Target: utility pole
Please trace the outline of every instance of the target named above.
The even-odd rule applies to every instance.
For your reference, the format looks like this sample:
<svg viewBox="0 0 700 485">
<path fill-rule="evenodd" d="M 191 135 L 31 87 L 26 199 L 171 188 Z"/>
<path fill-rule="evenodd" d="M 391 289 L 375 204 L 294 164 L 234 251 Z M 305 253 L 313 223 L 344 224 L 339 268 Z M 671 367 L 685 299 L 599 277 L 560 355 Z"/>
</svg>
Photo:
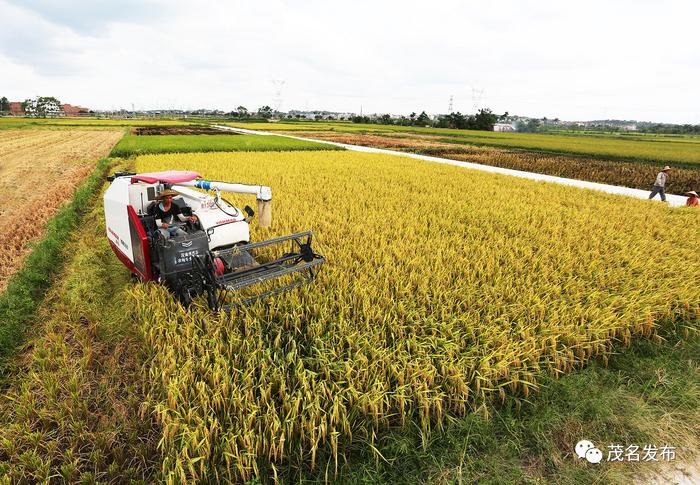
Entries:
<svg viewBox="0 0 700 485">
<path fill-rule="evenodd" d="M 472 95 L 473 107 L 474 113 L 477 113 L 483 97 L 484 91 L 483 89 L 478 89 L 474 87 L 472 87 Z"/>
<path fill-rule="evenodd" d="M 275 87 L 275 91 L 273 100 L 273 104 L 275 108 L 275 112 L 279 112 L 283 101 L 282 94 L 282 89 L 286 81 L 284 80 L 271 80 Z"/>
</svg>

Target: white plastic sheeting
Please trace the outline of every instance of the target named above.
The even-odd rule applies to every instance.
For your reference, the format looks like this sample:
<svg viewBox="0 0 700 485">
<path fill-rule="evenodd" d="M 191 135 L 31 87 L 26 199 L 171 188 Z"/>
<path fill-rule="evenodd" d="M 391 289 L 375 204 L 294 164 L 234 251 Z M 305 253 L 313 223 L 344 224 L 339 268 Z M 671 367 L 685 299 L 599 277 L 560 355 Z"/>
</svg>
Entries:
<svg viewBox="0 0 700 485">
<path fill-rule="evenodd" d="M 342 147 L 352 151 L 387 154 L 412 158 L 428 161 L 453 165 L 476 170 L 507 175 L 531 180 L 548 182 L 594 190 L 641 199 L 647 199 L 651 191 L 566 178 L 530 172 L 460 161 L 405 152 L 347 144 L 283 134 L 237 128 L 219 125 L 215 125 L 215 128 L 234 131 L 247 134 L 280 136 L 300 140 L 327 144 Z M 688 198 L 679 195 L 666 194 L 667 202 L 671 207 L 684 206 Z M 654 200 L 660 201 L 657 195 Z"/>
</svg>

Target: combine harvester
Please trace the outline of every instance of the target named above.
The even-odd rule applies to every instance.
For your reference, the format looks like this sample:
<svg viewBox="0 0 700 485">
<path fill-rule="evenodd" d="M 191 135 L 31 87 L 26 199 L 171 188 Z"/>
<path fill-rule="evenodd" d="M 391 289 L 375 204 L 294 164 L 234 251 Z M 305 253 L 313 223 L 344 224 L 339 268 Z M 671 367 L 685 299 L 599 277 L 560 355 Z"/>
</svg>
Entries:
<svg viewBox="0 0 700 485">
<path fill-rule="evenodd" d="M 112 249 L 134 276 L 144 281 L 155 281 L 165 284 L 186 307 L 198 296 L 205 295 L 210 308 L 215 311 L 223 311 L 298 287 L 313 280 L 325 259 L 312 249 L 312 231 L 306 231 L 259 242 L 250 242 L 249 223 L 255 212 L 247 205 L 242 212 L 222 198 L 221 191 L 256 195 L 260 228 L 271 226 L 271 187 L 201 180 L 199 173 L 186 171 L 168 171 L 142 174 L 120 172 L 108 178 L 111 183 L 103 196 L 107 235 Z M 196 216 L 196 221 L 181 221 L 174 217 L 171 225 L 182 229 L 184 234 L 165 237 L 159 229 L 154 210 L 160 201 L 159 194 L 168 189 L 177 191 L 180 195 L 172 200 L 184 217 Z M 286 283 L 255 293 L 248 287 L 281 278 L 287 279 Z M 193 189 L 213 190 L 213 195 Z M 280 253 L 279 246 L 287 246 L 288 251 Z"/>
</svg>

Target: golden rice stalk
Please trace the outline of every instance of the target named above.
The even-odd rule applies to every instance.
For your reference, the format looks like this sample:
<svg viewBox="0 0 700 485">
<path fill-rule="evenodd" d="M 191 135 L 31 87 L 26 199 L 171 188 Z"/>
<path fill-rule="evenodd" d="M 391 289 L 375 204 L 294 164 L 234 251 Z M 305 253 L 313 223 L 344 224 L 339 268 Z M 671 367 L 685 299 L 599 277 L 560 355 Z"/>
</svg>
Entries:
<svg viewBox="0 0 700 485">
<path fill-rule="evenodd" d="M 688 237 L 688 227 L 698 227 L 700 211 L 672 210 L 658 204 L 388 156 L 337 152 L 304 153 L 222 153 L 146 156 L 137 159 L 137 171 L 197 170 L 206 178 L 251 183 L 263 183 L 274 188 L 275 219 L 271 230 L 251 226 L 254 241 L 313 227 L 317 236 L 317 250 L 329 259 L 314 285 L 227 315 L 211 314 L 202 304 L 185 312 L 162 286 L 136 285 L 130 295 L 151 359 L 144 371 L 151 411 L 162 428 L 163 474 L 169 482 L 265 479 L 276 476 L 278 465 L 307 466 L 336 461 L 350 442 L 373 444 L 378 433 L 389 426 L 414 422 L 425 436 L 448 419 L 474 410 L 487 416 L 489 400 L 506 400 L 506 392 L 523 399 L 536 389 L 540 372 L 564 373 L 635 338 L 654 335 L 657 327 L 679 324 L 694 328 L 700 315 L 700 292 L 696 280 L 678 276 L 700 274 L 697 240 Z M 230 198 L 242 206 L 249 202 L 244 196 Z"/>
</svg>

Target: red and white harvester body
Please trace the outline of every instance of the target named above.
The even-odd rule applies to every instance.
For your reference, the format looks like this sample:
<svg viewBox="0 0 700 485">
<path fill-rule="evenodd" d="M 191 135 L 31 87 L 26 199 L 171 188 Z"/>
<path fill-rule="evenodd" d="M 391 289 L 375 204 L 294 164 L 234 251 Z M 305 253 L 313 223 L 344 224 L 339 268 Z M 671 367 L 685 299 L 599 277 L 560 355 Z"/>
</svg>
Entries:
<svg viewBox="0 0 700 485">
<path fill-rule="evenodd" d="M 313 233 L 306 231 L 259 242 L 250 242 L 249 222 L 255 213 L 248 205 L 242 211 L 221 198 L 221 192 L 256 195 L 259 224 L 264 227 L 271 225 L 272 192 L 270 187 L 203 180 L 198 173 L 189 171 L 169 171 L 152 173 L 117 173 L 108 178 L 111 183 L 103 196 L 107 236 L 116 255 L 137 278 L 164 283 L 184 305 L 189 305 L 194 298 L 205 294 L 210 309 L 227 311 L 233 307 L 286 291 L 312 281 L 325 259 L 314 252 L 311 246 Z M 159 193 L 170 188 L 180 194 L 171 201 L 178 206 L 183 217 L 170 223 L 179 227 L 181 235 L 165 236 L 153 211 L 159 200 Z M 270 281 L 283 281 L 282 285 L 264 284 L 262 292 L 255 293 L 253 286 Z M 192 215 L 196 216 L 196 222 L 189 221 Z M 279 255 L 280 247 L 288 249 Z"/>
</svg>

